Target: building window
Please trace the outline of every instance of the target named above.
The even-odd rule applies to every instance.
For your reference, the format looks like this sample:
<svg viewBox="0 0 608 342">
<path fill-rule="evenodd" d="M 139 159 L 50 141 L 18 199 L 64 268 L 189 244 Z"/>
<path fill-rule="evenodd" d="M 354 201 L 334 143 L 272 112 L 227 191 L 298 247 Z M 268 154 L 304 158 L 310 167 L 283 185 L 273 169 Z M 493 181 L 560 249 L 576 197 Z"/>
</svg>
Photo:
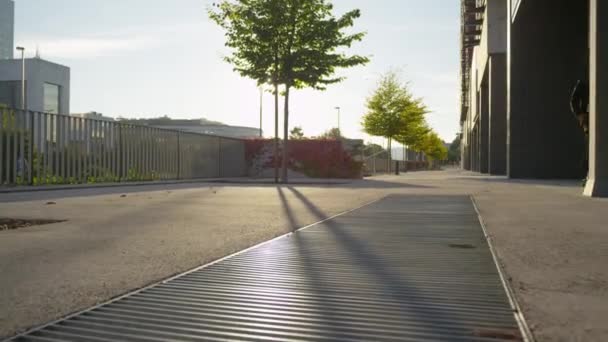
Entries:
<svg viewBox="0 0 608 342">
<path fill-rule="evenodd" d="M 48 83 L 44 83 L 44 105 L 43 103 L 44 112 L 49 113 L 55 114 L 59 114 L 60 110 L 59 100 L 60 92 L 60 86 Z"/>
<path fill-rule="evenodd" d="M 0 81 L 0 107 L 6 107 L 18 109 L 21 105 L 21 81 Z"/>
</svg>

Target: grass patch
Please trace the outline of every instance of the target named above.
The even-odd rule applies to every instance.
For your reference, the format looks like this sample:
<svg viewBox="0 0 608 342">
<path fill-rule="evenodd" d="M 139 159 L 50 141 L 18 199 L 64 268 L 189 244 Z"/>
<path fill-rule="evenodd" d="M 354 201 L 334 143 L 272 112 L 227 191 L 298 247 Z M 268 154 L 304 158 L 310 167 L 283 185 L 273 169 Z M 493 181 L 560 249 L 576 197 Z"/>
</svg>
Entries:
<svg viewBox="0 0 608 342">
<path fill-rule="evenodd" d="M 2 218 L 0 216 L 0 231 L 17 229 L 40 225 L 63 222 L 67 220 L 61 220 L 39 219 L 24 219 Z"/>
</svg>

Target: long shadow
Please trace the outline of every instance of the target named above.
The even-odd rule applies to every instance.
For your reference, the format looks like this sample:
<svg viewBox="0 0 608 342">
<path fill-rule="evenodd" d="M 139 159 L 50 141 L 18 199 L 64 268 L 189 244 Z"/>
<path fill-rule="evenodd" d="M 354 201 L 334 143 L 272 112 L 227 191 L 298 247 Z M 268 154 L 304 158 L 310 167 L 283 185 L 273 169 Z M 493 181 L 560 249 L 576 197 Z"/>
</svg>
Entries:
<svg viewBox="0 0 608 342">
<path fill-rule="evenodd" d="M 307 278 L 307 285 L 311 287 L 311 292 L 319 292 L 319 289 L 323 289 L 324 296 L 331 296 L 335 292 L 332 285 L 327 283 L 323 278 L 318 266 L 314 262 L 314 253 L 311 249 L 309 243 L 302 238 L 302 235 L 296 232 L 292 237 L 295 242 L 296 251 L 298 259 L 301 263 L 298 268 Z M 334 322 L 340 321 L 340 316 L 338 311 L 329 309 L 321 300 L 318 296 L 310 299 L 315 302 L 314 310 L 319 315 L 318 319 L 321 325 L 335 338 L 336 336 L 347 337 L 344 332 L 350 324 L 344 323 L 340 329 Z M 277 191 L 282 204 L 283 209 L 288 219 L 292 232 L 298 228 L 298 224 L 292 209 L 281 187 L 277 187 Z"/>
<path fill-rule="evenodd" d="M 461 332 L 469 332 L 474 339 L 474 332 L 463 324 L 457 315 L 448 315 L 440 305 L 428 303 L 424 312 L 414 306 L 406 306 L 407 302 L 413 299 L 422 298 L 421 292 L 416 285 L 410 284 L 403 280 L 401 275 L 391 270 L 389 263 L 380 256 L 376 254 L 367 246 L 365 242 L 355 237 L 343 226 L 334 220 L 328 220 L 323 223 L 334 237 L 337 244 L 347 252 L 361 269 L 361 271 L 372 275 L 375 280 L 375 284 L 390 298 L 396 302 L 401 312 L 408 316 L 414 315 L 419 323 L 433 331 L 444 331 L 446 327 L 436 321 L 451 321 L 453 329 L 455 324 Z M 322 219 L 328 217 L 325 213 L 295 188 L 287 187 L 317 218 Z M 302 245 L 302 240 L 296 240 L 301 249 L 307 248 Z M 429 312 L 433 312 L 433 318 L 429 318 Z M 415 315 L 417 311 L 419 316 Z"/>
<path fill-rule="evenodd" d="M 277 191 L 278 194 L 281 201 L 282 207 L 289 222 L 291 231 L 294 231 L 299 227 L 292 209 L 287 200 L 282 188 L 279 186 L 280 187 L 276 187 Z"/>
</svg>

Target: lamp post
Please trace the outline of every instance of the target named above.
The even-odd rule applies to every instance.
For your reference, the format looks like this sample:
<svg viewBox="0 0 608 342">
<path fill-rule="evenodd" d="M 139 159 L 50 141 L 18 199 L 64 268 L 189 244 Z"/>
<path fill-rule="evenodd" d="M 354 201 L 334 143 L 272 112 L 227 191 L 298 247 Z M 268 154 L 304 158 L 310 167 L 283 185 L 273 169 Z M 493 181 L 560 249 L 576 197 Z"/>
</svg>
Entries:
<svg viewBox="0 0 608 342">
<path fill-rule="evenodd" d="M 262 138 L 263 133 L 262 127 L 263 107 L 263 90 L 264 92 L 263 86 L 260 85 L 259 87 L 260 95 L 259 114 L 259 137 Z"/>
<path fill-rule="evenodd" d="M 337 106 L 335 108 L 337 111 L 337 126 L 339 132 L 340 130 L 340 113 L 341 107 Z"/>
<path fill-rule="evenodd" d="M 25 111 L 25 63 L 24 52 L 25 48 L 23 47 L 17 47 L 16 49 L 21 52 L 22 65 L 21 86 L 21 109 Z"/>
</svg>

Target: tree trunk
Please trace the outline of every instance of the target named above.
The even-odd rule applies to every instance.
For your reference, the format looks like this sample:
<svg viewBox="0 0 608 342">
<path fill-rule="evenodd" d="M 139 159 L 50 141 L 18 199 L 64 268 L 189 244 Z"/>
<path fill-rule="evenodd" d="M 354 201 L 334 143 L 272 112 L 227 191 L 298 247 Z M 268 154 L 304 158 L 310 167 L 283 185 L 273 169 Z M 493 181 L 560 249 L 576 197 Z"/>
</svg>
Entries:
<svg viewBox="0 0 608 342">
<path fill-rule="evenodd" d="M 387 157 L 387 164 L 388 162 L 387 170 L 390 175 L 391 172 L 392 156 L 392 152 L 391 147 L 392 139 L 390 138 L 388 138 L 387 147 L 388 156 Z"/>
<path fill-rule="evenodd" d="M 282 169 L 282 177 L 283 183 L 288 184 L 288 170 L 287 168 L 288 164 L 289 148 L 288 144 L 289 110 L 289 90 L 290 90 L 287 84 L 285 88 L 284 107 L 284 144 L 283 148 Z"/>
<path fill-rule="evenodd" d="M 278 121 L 279 117 L 279 99 L 278 84 L 274 84 L 274 90 L 275 112 L 275 126 L 274 149 L 274 173 L 275 183 L 279 183 L 279 168 L 278 159 L 279 155 L 278 151 L 279 143 L 279 136 L 278 138 L 279 130 L 279 125 Z"/>
</svg>

